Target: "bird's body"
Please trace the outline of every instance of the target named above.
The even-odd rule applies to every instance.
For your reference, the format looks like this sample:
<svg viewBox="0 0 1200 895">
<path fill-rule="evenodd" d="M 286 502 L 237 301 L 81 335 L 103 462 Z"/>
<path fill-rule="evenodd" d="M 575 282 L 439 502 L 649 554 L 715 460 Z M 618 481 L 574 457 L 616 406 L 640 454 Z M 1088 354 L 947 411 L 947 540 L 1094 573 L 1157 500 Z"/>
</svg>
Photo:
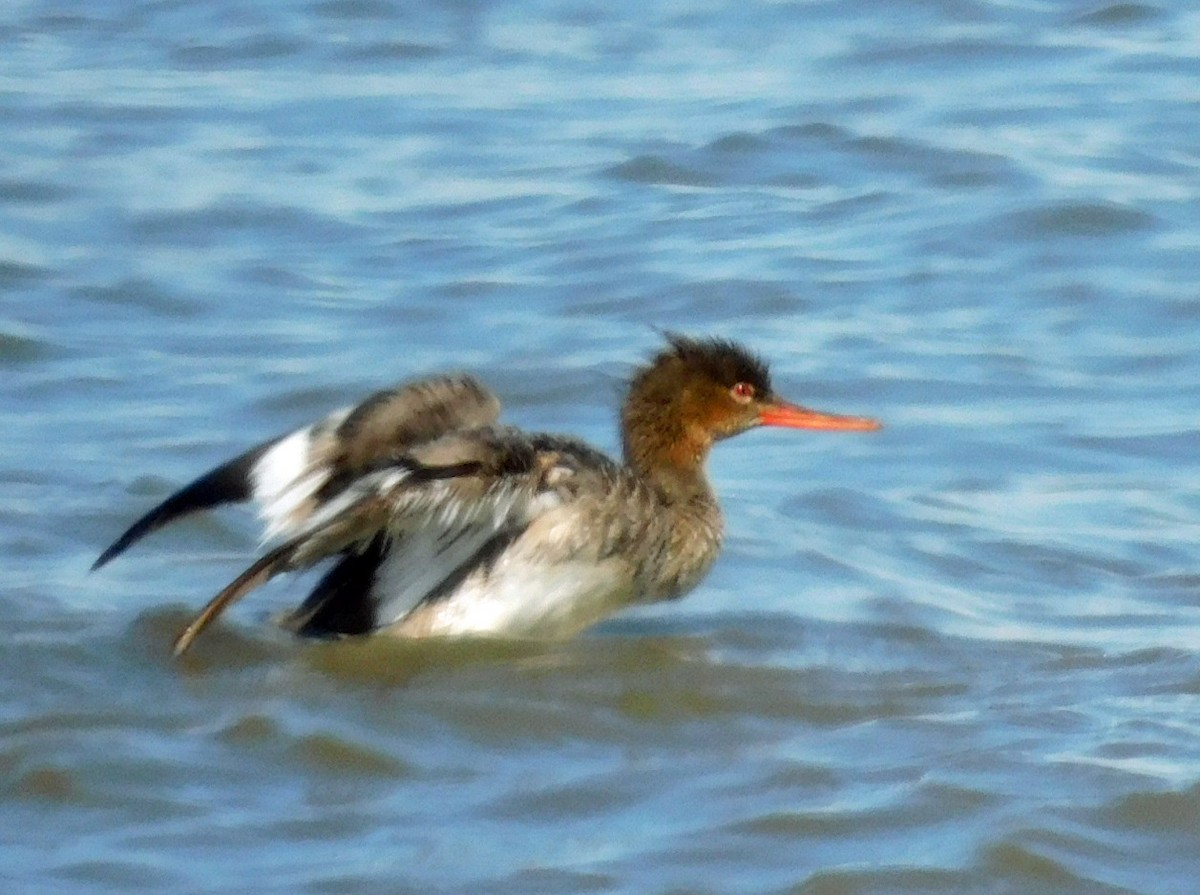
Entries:
<svg viewBox="0 0 1200 895">
<path fill-rule="evenodd" d="M 568 436 L 529 434 L 499 424 L 499 401 L 471 376 L 447 376 L 422 380 L 371 396 L 358 406 L 256 447 L 199 478 L 137 520 L 95 563 L 99 568 L 146 534 L 182 515 L 232 501 L 254 499 L 260 506 L 269 539 L 277 544 L 211 601 L 176 641 L 177 654 L 227 605 L 277 574 L 334 560 L 307 600 L 287 618 L 290 627 L 306 635 L 337 636 L 384 632 L 407 637 L 473 635 L 549 638 L 567 637 L 627 606 L 681 596 L 704 576 L 719 552 L 723 519 L 702 467 L 712 442 L 757 425 L 860 430 L 878 428 L 874 421 L 807 411 L 774 398 L 764 365 L 732 343 L 670 337 L 670 346 L 634 377 L 623 411 L 624 464 Z"/>
</svg>

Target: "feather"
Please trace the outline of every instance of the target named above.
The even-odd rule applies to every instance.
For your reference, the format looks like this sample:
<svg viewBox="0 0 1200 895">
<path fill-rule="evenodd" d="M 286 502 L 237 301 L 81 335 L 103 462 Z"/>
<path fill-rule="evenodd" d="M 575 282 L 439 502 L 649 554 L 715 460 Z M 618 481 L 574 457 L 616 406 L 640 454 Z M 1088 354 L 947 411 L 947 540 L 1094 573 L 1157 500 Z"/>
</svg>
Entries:
<svg viewBox="0 0 1200 895">
<path fill-rule="evenodd" d="M 160 503 L 136 521 L 106 549 L 100 555 L 90 568 L 94 571 L 105 565 L 143 537 L 171 522 L 190 514 L 226 503 L 248 500 L 251 495 L 251 471 L 259 461 L 279 440 L 272 440 L 259 445 L 204 474 Z"/>
</svg>

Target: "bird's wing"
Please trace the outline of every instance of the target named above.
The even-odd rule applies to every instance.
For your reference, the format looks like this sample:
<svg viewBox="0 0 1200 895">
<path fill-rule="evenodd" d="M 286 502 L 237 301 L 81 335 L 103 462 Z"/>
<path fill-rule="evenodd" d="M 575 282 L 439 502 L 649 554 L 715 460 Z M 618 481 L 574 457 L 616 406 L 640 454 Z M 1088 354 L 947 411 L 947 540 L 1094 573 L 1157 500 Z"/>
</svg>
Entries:
<svg viewBox="0 0 1200 895">
<path fill-rule="evenodd" d="M 491 392 L 469 376 L 447 376 L 417 381 L 376 393 L 354 407 L 337 411 L 314 424 L 260 444 L 197 478 L 138 519 L 99 556 L 92 569 L 103 566 L 146 535 L 183 516 L 226 503 L 255 499 L 266 524 L 265 539 L 295 537 L 318 508 L 365 474 L 388 465 L 414 448 L 457 431 L 493 425 L 499 417 L 500 403 Z"/>
<path fill-rule="evenodd" d="M 391 623 L 495 554 L 497 546 L 515 538 L 537 517 L 563 501 L 562 477 L 569 474 L 558 452 L 541 450 L 528 438 L 510 429 L 487 428 L 452 434 L 421 445 L 386 467 L 363 474 L 310 514 L 289 539 L 263 556 L 216 596 L 181 633 L 174 647 L 177 655 L 185 651 L 197 635 L 229 605 L 281 572 L 306 568 L 334 556 L 340 557 L 339 564 L 292 617 L 291 625 L 311 633 L 351 633 L 355 630 L 324 629 L 313 621 L 320 616 L 359 619 L 365 630 Z"/>
</svg>

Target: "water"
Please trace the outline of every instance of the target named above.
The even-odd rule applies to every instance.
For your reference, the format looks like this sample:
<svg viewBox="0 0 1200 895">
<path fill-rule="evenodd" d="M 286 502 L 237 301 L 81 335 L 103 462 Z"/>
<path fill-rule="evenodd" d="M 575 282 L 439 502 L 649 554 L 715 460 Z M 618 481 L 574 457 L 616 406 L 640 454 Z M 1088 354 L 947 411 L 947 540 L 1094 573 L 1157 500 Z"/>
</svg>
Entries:
<svg viewBox="0 0 1200 895">
<path fill-rule="evenodd" d="M 1200 357 L 1200 106 L 1200 15 L 1184 3 L 821 2 L 754 4 L 276 2 L 29 2 L 0 11 L 0 626 L 0 881 L 5 892 L 939 893 L 1190 893 L 1200 878 Z M 779 391 L 820 408 L 881 417 L 888 427 L 873 437 L 757 432 L 719 447 L 711 464 L 731 533 L 714 574 L 686 601 L 622 616 L 567 644 L 294 644 L 268 618 L 300 597 L 304 583 L 279 581 L 233 611 L 182 663 L 167 656 L 176 628 L 255 553 L 255 523 L 237 509 L 179 524 L 92 576 L 89 562 L 130 521 L 182 482 L 247 446 L 396 380 L 447 367 L 473 370 L 496 387 L 517 424 L 577 433 L 610 450 L 621 380 L 659 342 L 655 327 L 740 338 L 771 359 Z"/>
</svg>

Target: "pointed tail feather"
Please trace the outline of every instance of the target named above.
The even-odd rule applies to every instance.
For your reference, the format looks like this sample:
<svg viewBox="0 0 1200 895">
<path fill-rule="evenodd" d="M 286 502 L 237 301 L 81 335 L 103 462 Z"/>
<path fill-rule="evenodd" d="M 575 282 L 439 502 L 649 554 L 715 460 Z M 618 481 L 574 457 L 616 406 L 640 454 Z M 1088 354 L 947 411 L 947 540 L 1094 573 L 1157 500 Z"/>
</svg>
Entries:
<svg viewBox="0 0 1200 895">
<path fill-rule="evenodd" d="M 92 572 L 99 569 L 146 535 L 181 517 L 225 503 L 244 501 L 252 496 L 251 471 L 263 454 L 279 440 L 275 439 L 257 446 L 201 476 L 156 506 L 135 522 L 98 557 L 91 567 Z"/>
</svg>

